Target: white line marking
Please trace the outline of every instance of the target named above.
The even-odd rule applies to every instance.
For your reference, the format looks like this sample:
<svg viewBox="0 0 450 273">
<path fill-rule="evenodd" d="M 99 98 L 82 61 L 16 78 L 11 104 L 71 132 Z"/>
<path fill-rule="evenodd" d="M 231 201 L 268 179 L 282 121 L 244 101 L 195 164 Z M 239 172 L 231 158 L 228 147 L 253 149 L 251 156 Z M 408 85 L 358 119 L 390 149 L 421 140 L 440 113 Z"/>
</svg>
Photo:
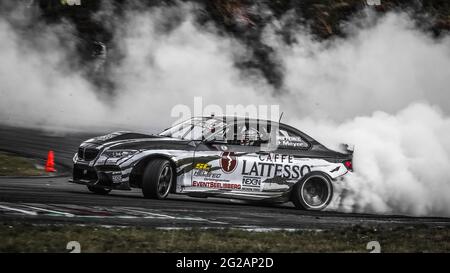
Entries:
<svg viewBox="0 0 450 273">
<path fill-rule="evenodd" d="M 157 219 L 166 220 L 168 219 L 180 221 L 180 220 L 189 221 L 202 221 L 207 222 L 213 224 L 228 224 L 228 223 L 212 220 L 207 219 L 199 217 L 183 216 L 173 216 L 165 214 L 159 213 L 150 212 L 127 207 L 120 207 L 106 208 L 108 209 L 102 208 L 105 213 L 116 213 L 120 211 L 124 212 L 124 215 L 111 215 L 113 216 L 105 215 L 79 215 L 67 212 L 47 208 L 43 208 L 39 206 L 44 206 L 52 208 L 50 204 L 20 203 L 19 205 L 22 209 L 0 205 L 0 209 L 19 212 L 27 215 L 31 215 L 35 216 L 40 214 L 36 210 L 64 216 L 67 217 L 90 218 L 107 218 L 130 219 Z M 67 206 L 74 206 L 79 208 L 77 209 L 91 210 L 91 207 L 86 207 L 75 205 L 58 204 L 54 206 L 67 208 Z M 134 213 L 141 214 L 141 216 L 127 215 L 127 213 Z M 23 207 L 33 209 L 29 211 L 22 208 Z M 101 208 L 95 207 L 96 210 Z"/>
<path fill-rule="evenodd" d="M 0 205 L 0 208 L 13 211 L 20 212 L 24 214 L 31 215 L 37 215 L 37 213 L 33 211 L 28 211 L 20 209 L 7 207 L 7 206 Z"/>
<path fill-rule="evenodd" d="M 133 209 L 122 207 L 121 207 L 117 209 L 119 209 L 127 211 L 132 212 L 138 213 L 145 214 L 152 216 L 162 217 L 163 218 L 174 219 L 177 218 L 169 215 L 154 213 L 143 211 L 141 211 Z"/>
<path fill-rule="evenodd" d="M 31 206 L 29 205 L 24 204 L 22 205 L 36 210 L 44 211 L 57 214 L 65 215 L 67 217 L 73 217 L 76 215 L 69 213 L 63 212 L 52 210 L 42 208 L 38 207 Z"/>
<path fill-rule="evenodd" d="M 205 221 L 210 223 L 221 224 L 228 224 L 226 223 L 217 221 L 213 221 L 199 217 L 195 217 L 183 216 L 180 217 L 167 215 L 165 214 L 154 213 L 143 211 L 141 211 L 134 209 L 123 207 L 117 208 L 120 209 L 131 212 L 140 213 L 146 214 L 152 216 L 162 217 L 166 219 L 184 220 L 191 221 Z M 146 218 L 152 218 L 150 217 L 143 217 Z"/>
</svg>

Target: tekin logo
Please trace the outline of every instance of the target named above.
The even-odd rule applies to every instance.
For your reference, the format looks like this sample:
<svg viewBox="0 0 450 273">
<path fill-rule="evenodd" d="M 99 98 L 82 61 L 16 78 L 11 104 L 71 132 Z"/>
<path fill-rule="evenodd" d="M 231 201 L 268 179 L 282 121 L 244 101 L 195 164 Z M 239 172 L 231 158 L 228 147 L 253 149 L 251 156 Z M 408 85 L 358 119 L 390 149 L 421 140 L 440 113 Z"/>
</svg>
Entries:
<svg viewBox="0 0 450 273">
<path fill-rule="evenodd" d="M 235 170 L 237 166 L 237 162 L 236 155 L 232 152 L 223 152 L 221 156 L 220 163 L 220 167 L 221 167 L 223 172 L 227 173 L 231 173 Z"/>
<path fill-rule="evenodd" d="M 73 6 L 75 5 L 80 6 L 81 4 L 81 0 L 60 0 L 61 4 L 64 5 Z"/>
<path fill-rule="evenodd" d="M 367 5 L 372 6 L 377 6 L 381 5 L 381 0 L 366 0 Z"/>
</svg>

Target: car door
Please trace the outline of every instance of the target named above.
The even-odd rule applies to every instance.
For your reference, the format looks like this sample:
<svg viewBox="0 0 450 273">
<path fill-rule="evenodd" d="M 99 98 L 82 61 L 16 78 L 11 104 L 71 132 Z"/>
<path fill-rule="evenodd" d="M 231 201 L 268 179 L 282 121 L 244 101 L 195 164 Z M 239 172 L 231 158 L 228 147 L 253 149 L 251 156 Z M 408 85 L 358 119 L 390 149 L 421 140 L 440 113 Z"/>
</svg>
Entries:
<svg viewBox="0 0 450 273">
<path fill-rule="evenodd" d="M 225 194 L 236 194 L 248 192 L 261 192 L 261 177 L 252 174 L 256 170 L 251 166 L 255 166 L 259 161 L 259 155 L 261 151 L 260 144 L 261 142 L 259 129 L 257 125 L 251 125 L 251 122 L 244 120 L 240 121 L 234 120 L 226 124 L 223 130 L 214 136 L 214 140 L 205 141 L 198 144 L 194 157 L 191 185 L 185 185 L 184 192 L 204 192 Z"/>
<path fill-rule="evenodd" d="M 280 197 L 285 193 L 290 191 L 293 185 L 303 176 L 311 171 L 308 159 L 304 155 L 311 149 L 311 143 L 299 135 L 295 135 L 283 128 L 278 123 L 272 128 L 272 132 L 268 145 L 262 145 L 256 153 L 256 157 L 251 167 L 245 164 L 242 171 L 243 179 L 243 188 L 247 188 L 251 184 L 258 183 L 260 195 L 273 198 Z"/>
</svg>

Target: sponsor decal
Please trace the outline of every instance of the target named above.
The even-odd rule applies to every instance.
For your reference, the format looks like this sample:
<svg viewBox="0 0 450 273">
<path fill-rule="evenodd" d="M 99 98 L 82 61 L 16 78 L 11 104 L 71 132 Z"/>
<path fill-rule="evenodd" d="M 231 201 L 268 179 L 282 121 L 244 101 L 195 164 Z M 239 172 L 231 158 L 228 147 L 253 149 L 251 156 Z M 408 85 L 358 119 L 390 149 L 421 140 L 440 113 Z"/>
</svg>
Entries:
<svg viewBox="0 0 450 273">
<path fill-rule="evenodd" d="M 217 173 L 209 171 L 203 170 L 195 170 L 193 173 L 193 177 L 195 177 L 195 179 L 198 179 L 206 181 L 213 181 L 218 182 L 229 183 L 230 181 L 231 180 L 221 178 L 222 174 L 223 173 Z"/>
<path fill-rule="evenodd" d="M 248 177 L 244 176 L 242 182 L 242 186 L 248 187 L 259 188 L 261 184 L 261 178 L 259 177 Z"/>
<path fill-rule="evenodd" d="M 260 190 L 261 182 L 261 178 L 259 177 L 250 177 L 244 176 L 242 180 L 242 189 L 240 190 L 254 192 L 259 192 Z"/>
<path fill-rule="evenodd" d="M 204 170 L 195 170 L 193 174 L 193 176 L 201 177 L 212 178 L 218 179 L 220 178 L 222 174 L 220 173 L 214 173 L 210 171 Z"/>
<path fill-rule="evenodd" d="M 112 176 L 112 182 L 115 183 L 121 183 L 122 181 L 122 177 L 121 173 L 113 173 Z"/>
<path fill-rule="evenodd" d="M 212 181 L 193 181 L 192 184 L 193 187 L 209 188 L 218 189 L 241 189 L 241 185 L 239 184 L 235 184 L 223 183 Z"/>
<path fill-rule="evenodd" d="M 308 148 L 309 145 L 299 137 L 279 137 L 278 140 L 278 145 L 280 146 L 294 148 Z"/>
<path fill-rule="evenodd" d="M 273 186 L 274 184 L 279 185 L 287 186 L 289 187 L 295 184 L 295 182 L 289 182 L 285 179 L 281 177 L 272 177 L 274 178 L 269 178 L 263 181 L 263 186 L 265 187 L 269 185 L 269 186 Z"/>
<path fill-rule="evenodd" d="M 300 166 L 298 165 L 292 165 L 279 163 L 265 162 L 250 162 L 250 163 L 243 159 L 242 175 L 247 176 L 272 177 L 280 177 L 288 179 L 298 179 L 311 171 L 311 167 L 307 165 Z"/>
<path fill-rule="evenodd" d="M 210 171 L 209 170 L 211 169 L 211 165 L 210 165 L 206 163 L 198 163 L 195 165 L 195 169 L 202 170 Z"/>
<path fill-rule="evenodd" d="M 242 186 L 241 191 L 252 192 L 260 192 L 262 191 L 258 188 L 247 187 L 243 187 Z"/>
<path fill-rule="evenodd" d="M 224 173 L 230 173 L 234 172 L 238 164 L 235 153 L 231 152 L 223 152 L 219 161 L 220 165 L 221 168 Z"/>
<path fill-rule="evenodd" d="M 270 153 L 266 154 L 260 154 L 259 156 L 259 160 L 263 162 L 283 163 L 294 163 L 294 157 L 293 155 L 277 154 Z"/>
<path fill-rule="evenodd" d="M 116 133 L 112 133 L 102 136 L 96 137 L 93 139 L 91 140 L 102 141 L 106 141 L 120 135 L 122 133 L 118 132 L 114 132 Z"/>
</svg>

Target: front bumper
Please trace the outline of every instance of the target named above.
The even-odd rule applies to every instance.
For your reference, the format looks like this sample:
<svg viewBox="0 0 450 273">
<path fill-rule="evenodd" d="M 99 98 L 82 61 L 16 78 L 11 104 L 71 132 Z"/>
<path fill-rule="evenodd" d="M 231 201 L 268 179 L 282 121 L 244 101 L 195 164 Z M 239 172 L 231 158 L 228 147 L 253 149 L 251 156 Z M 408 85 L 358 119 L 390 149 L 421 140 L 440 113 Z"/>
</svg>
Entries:
<svg viewBox="0 0 450 273">
<path fill-rule="evenodd" d="M 68 181 L 72 183 L 81 184 L 89 186 L 106 188 L 110 189 L 127 190 L 131 190 L 128 181 L 124 181 L 123 173 L 120 167 L 116 165 L 105 165 L 94 167 L 86 164 L 82 164 L 75 162 L 73 169 L 73 178 Z"/>
</svg>

